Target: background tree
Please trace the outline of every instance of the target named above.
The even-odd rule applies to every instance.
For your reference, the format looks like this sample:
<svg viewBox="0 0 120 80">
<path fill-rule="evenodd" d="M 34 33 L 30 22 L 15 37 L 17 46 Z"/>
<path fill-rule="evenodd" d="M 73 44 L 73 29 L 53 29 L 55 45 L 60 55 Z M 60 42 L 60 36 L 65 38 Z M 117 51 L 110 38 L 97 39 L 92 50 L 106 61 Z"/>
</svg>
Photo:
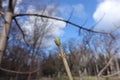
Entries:
<svg viewBox="0 0 120 80">
<path fill-rule="evenodd" d="M 56 17 L 57 10 L 56 6 L 46 6 L 48 5 L 40 0 L 42 2 L 35 4 L 33 4 L 34 0 L 28 0 L 22 1 L 19 3 L 21 1 L 14 0 L 0 0 L 0 63 L 1 61 L 0 68 L 0 72 L 1 76 L 6 76 L 6 79 L 13 79 L 18 80 L 18 79 L 22 80 L 27 79 L 29 80 L 39 76 L 55 76 L 60 75 L 62 76 L 65 71 L 64 67 L 61 61 L 58 57 L 58 51 L 56 51 L 56 49 L 50 47 L 52 41 L 48 41 L 51 40 L 56 36 L 60 36 L 58 35 L 54 35 L 54 31 L 58 31 L 58 25 L 54 23 L 58 21 L 59 21 L 59 23 L 64 25 L 61 26 L 65 26 L 65 22 L 67 25 L 67 23 L 79 28 L 80 39 L 79 40 L 71 39 L 63 45 L 64 51 L 67 55 L 67 59 L 69 62 L 70 67 L 72 72 L 74 76 L 83 75 L 95 75 L 99 73 L 110 60 L 112 61 L 109 65 L 101 74 L 105 75 L 110 74 L 118 70 L 120 65 L 120 61 L 118 56 L 114 56 L 112 60 L 111 59 L 112 55 L 113 54 L 119 55 L 118 53 L 120 49 L 119 43 L 119 39 L 118 34 L 114 32 L 108 33 L 100 32 L 92 30 L 94 29 L 89 29 L 69 21 L 72 15 L 71 14 L 68 20 L 65 20 L 61 18 Z M 8 1 L 8 5 L 5 7 L 2 6 L 3 2 L 7 2 Z M 19 10 L 17 9 L 18 7 L 19 5 Z M 64 23 L 60 23 L 61 21 Z M 56 30 L 53 28 L 57 28 Z"/>
</svg>

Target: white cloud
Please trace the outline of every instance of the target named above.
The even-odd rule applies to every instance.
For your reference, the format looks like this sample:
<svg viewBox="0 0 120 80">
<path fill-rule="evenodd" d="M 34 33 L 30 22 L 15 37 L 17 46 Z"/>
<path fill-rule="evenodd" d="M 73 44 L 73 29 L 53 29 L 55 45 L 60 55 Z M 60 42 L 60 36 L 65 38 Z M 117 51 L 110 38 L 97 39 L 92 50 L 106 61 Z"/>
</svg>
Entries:
<svg viewBox="0 0 120 80">
<path fill-rule="evenodd" d="M 65 23 L 63 22 L 50 19 L 48 19 L 42 18 L 47 21 L 47 25 L 42 27 L 44 27 L 46 27 L 47 31 L 48 30 L 45 34 L 47 34 L 43 37 L 52 36 L 49 38 L 44 38 L 44 41 L 42 43 L 42 47 L 54 46 L 52 45 L 54 45 L 54 41 L 53 38 L 58 37 L 64 33 L 63 29 L 65 28 Z M 33 34 L 34 26 L 35 21 L 36 17 L 32 16 L 27 19 L 26 20 L 23 24 L 22 22 L 22 28 L 24 28 L 25 29 L 27 33 L 25 33 L 31 36 Z M 27 9 L 26 13 L 37 13 L 41 14 L 41 11 L 36 10 L 34 6 L 29 6 L 28 11 Z M 53 7 L 53 5 L 48 5 L 51 6 L 47 8 L 50 8 L 50 9 L 47 10 L 48 9 L 46 9 L 45 13 L 43 14 L 49 15 L 50 10 L 51 9 L 52 9 L 56 6 Z M 40 16 L 38 19 L 37 26 L 41 27 L 42 24 L 44 24 L 41 19 Z M 50 15 L 54 16 L 57 14 L 54 12 Z"/>
<path fill-rule="evenodd" d="M 72 10 L 73 12 L 72 16 L 80 18 L 82 18 L 86 16 L 86 14 L 84 10 L 84 6 L 83 5 L 79 3 L 80 4 L 72 5 L 65 5 L 59 6 L 58 10 L 59 10 L 61 15 L 65 18 L 68 18 L 71 14 Z"/>
<path fill-rule="evenodd" d="M 63 5 L 58 7 L 59 13 L 62 17 L 67 18 L 69 17 L 72 10 L 73 9 L 72 6 L 68 5 Z"/>
<path fill-rule="evenodd" d="M 81 17 L 85 17 L 86 15 L 86 14 L 84 10 L 84 6 L 81 4 L 76 4 L 78 5 L 73 5 L 74 12 L 74 16 L 81 18 Z"/>
<path fill-rule="evenodd" d="M 22 1 L 23 0 L 17 0 L 17 4 L 20 4 Z"/>
<path fill-rule="evenodd" d="M 8 6 L 8 0 L 4 0 L 2 4 L 2 7 L 5 8 Z"/>
<path fill-rule="evenodd" d="M 97 0 L 97 2 L 100 2 L 98 3 L 105 1 L 103 0 Z"/>
<path fill-rule="evenodd" d="M 19 12 L 20 14 L 20 12 L 23 8 L 24 7 L 19 5 L 22 3 L 22 0 L 17 0 L 17 5 L 16 3 L 15 11 L 14 12 L 18 14 Z"/>
<path fill-rule="evenodd" d="M 98 21 L 103 17 L 103 18 L 94 29 L 94 30 L 99 31 L 111 32 L 112 31 L 116 29 L 117 27 L 115 26 L 120 26 L 120 14 L 119 16 L 120 10 L 120 0 L 103 0 L 105 1 L 101 0 L 100 1 L 100 2 L 95 12 L 94 13 L 93 17 L 96 22 Z M 102 16 L 104 15 L 104 17 Z"/>
</svg>

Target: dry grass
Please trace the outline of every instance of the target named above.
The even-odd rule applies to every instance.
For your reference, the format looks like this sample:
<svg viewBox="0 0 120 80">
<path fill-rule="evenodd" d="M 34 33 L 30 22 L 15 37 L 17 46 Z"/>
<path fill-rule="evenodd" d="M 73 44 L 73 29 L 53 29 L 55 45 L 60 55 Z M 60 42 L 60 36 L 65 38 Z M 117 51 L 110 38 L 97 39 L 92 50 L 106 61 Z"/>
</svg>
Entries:
<svg viewBox="0 0 120 80">
<path fill-rule="evenodd" d="M 116 80 L 120 80 L 120 78 L 115 77 L 105 78 L 101 78 L 103 77 L 98 78 L 94 76 L 85 76 L 87 77 L 83 77 L 81 80 Z M 58 78 L 57 77 L 53 78 L 43 78 L 38 80 L 68 80 L 68 78 L 66 77 L 62 77 Z M 80 80 L 79 78 L 80 77 L 74 77 L 74 80 Z"/>
</svg>

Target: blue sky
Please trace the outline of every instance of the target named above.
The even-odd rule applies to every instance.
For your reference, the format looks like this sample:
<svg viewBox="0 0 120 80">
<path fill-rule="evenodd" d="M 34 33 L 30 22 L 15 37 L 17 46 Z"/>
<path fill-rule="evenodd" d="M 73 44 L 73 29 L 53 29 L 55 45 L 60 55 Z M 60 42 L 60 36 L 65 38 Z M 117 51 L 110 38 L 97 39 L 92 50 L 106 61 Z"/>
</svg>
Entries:
<svg viewBox="0 0 120 80">
<path fill-rule="evenodd" d="M 94 24 L 95 24 L 95 21 L 93 19 L 93 14 L 95 10 L 97 5 L 97 1 L 95 0 L 58 0 L 60 1 L 59 5 L 61 6 L 64 5 L 68 5 L 73 6 L 71 5 L 76 5 L 80 4 L 83 5 L 84 9 L 85 15 L 84 17 L 78 17 L 73 15 L 70 20 L 70 21 L 80 25 L 84 24 L 84 23 L 87 19 L 86 25 L 85 23 L 85 27 L 89 28 L 90 27 Z M 67 39 L 68 40 L 70 38 L 75 38 L 80 37 L 78 31 L 79 29 L 74 26 L 68 25 L 67 28 L 64 29 L 65 31 L 62 37 L 60 38 L 65 39 L 63 41 Z M 79 14 L 81 14 L 80 12 Z"/>
<path fill-rule="evenodd" d="M 15 13 L 42 13 L 41 9 L 42 7 L 38 5 L 42 5 L 43 7 L 46 3 L 47 4 L 47 8 L 44 13 L 44 15 L 49 15 L 49 11 L 50 12 L 53 10 L 56 10 L 57 7 L 58 13 L 57 11 L 53 11 L 52 14 L 50 16 L 58 17 L 57 15 L 59 15 L 59 19 L 60 18 L 64 19 L 68 19 L 70 15 L 72 10 L 73 10 L 73 13 L 71 18 L 70 21 L 80 25 L 84 25 L 83 24 L 87 19 L 86 25 L 85 23 L 84 27 L 89 28 L 99 21 L 101 18 L 102 16 L 103 18 L 94 28 L 95 31 L 111 32 L 112 31 L 119 28 L 120 26 L 120 15 L 118 15 L 120 12 L 120 0 L 23 0 L 18 0 L 17 5 L 15 9 Z M 49 20 L 50 25 L 52 23 L 53 23 L 50 27 L 49 33 L 54 37 L 60 37 L 62 40 L 63 41 L 67 40 L 71 38 L 81 37 L 78 34 L 78 28 L 77 28 L 73 26 L 69 25 L 65 28 L 65 23 L 57 21 L 51 20 Z M 21 26 L 26 28 L 28 31 L 28 29 L 31 30 L 33 29 L 34 20 L 36 20 L 32 17 L 30 17 L 28 21 L 24 21 L 24 19 L 21 19 L 22 23 Z M 48 42 L 52 42 L 53 42 L 53 38 L 52 40 L 48 40 L 48 38 L 44 43 L 48 44 Z M 7 4 L 8 3 L 4 2 L 3 6 L 6 6 Z M 40 1 L 41 1 L 43 2 L 41 3 Z M 31 24 L 29 23 L 30 21 L 31 23 Z M 49 2 L 52 1 L 54 2 Z M 7 1 L 9 0 L 5 0 Z M 103 16 L 104 14 L 104 18 Z M 54 43 L 50 43 L 52 44 Z M 31 1 L 33 2 L 30 2 Z"/>
<path fill-rule="evenodd" d="M 76 14 L 78 13 L 74 14 L 73 15 L 70 20 L 71 21 L 77 24 L 82 25 L 87 19 L 86 25 L 85 23 L 84 27 L 89 28 L 95 24 L 103 17 L 103 18 L 94 28 L 94 30 L 100 32 L 98 31 L 103 32 L 108 32 L 108 33 L 116 30 L 119 29 L 120 25 L 119 23 L 120 21 L 120 16 L 118 15 L 120 12 L 120 0 L 58 0 L 60 1 L 59 5 L 61 6 L 62 4 L 62 6 L 67 5 L 76 6 L 79 4 L 81 4 L 83 8 L 80 12 L 79 14 L 83 14 L 81 13 L 84 12 L 85 16 L 81 17 L 78 17 L 80 16 Z M 78 35 L 78 29 L 74 27 L 69 25 L 65 30 L 64 35 L 62 37 L 63 39 L 68 38 L 66 39 L 73 37 L 77 37 Z M 77 10 L 81 9 L 79 8 L 81 7 L 77 8 Z M 78 16 L 75 16 L 76 15 Z"/>
</svg>

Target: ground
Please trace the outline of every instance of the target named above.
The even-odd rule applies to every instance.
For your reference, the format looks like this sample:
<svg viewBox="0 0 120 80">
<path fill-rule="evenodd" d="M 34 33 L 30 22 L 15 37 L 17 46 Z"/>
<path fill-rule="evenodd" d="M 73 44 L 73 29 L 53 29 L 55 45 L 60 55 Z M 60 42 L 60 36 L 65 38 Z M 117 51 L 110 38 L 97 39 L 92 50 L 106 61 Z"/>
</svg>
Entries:
<svg viewBox="0 0 120 80">
<path fill-rule="evenodd" d="M 93 77 L 89 76 L 91 77 L 83 77 L 81 80 L 116 80 L 120 80 L 120 78 L 116 77 L 105 78 L 101 78 Z M 55 78 L 50 78 L 44 77 L 38 80 L 67 80 L 69 79 L 65 77 Z M 79 78 L 80 77 L 74 77 L 74 80 L 80 80 Z"/>
</svg>

